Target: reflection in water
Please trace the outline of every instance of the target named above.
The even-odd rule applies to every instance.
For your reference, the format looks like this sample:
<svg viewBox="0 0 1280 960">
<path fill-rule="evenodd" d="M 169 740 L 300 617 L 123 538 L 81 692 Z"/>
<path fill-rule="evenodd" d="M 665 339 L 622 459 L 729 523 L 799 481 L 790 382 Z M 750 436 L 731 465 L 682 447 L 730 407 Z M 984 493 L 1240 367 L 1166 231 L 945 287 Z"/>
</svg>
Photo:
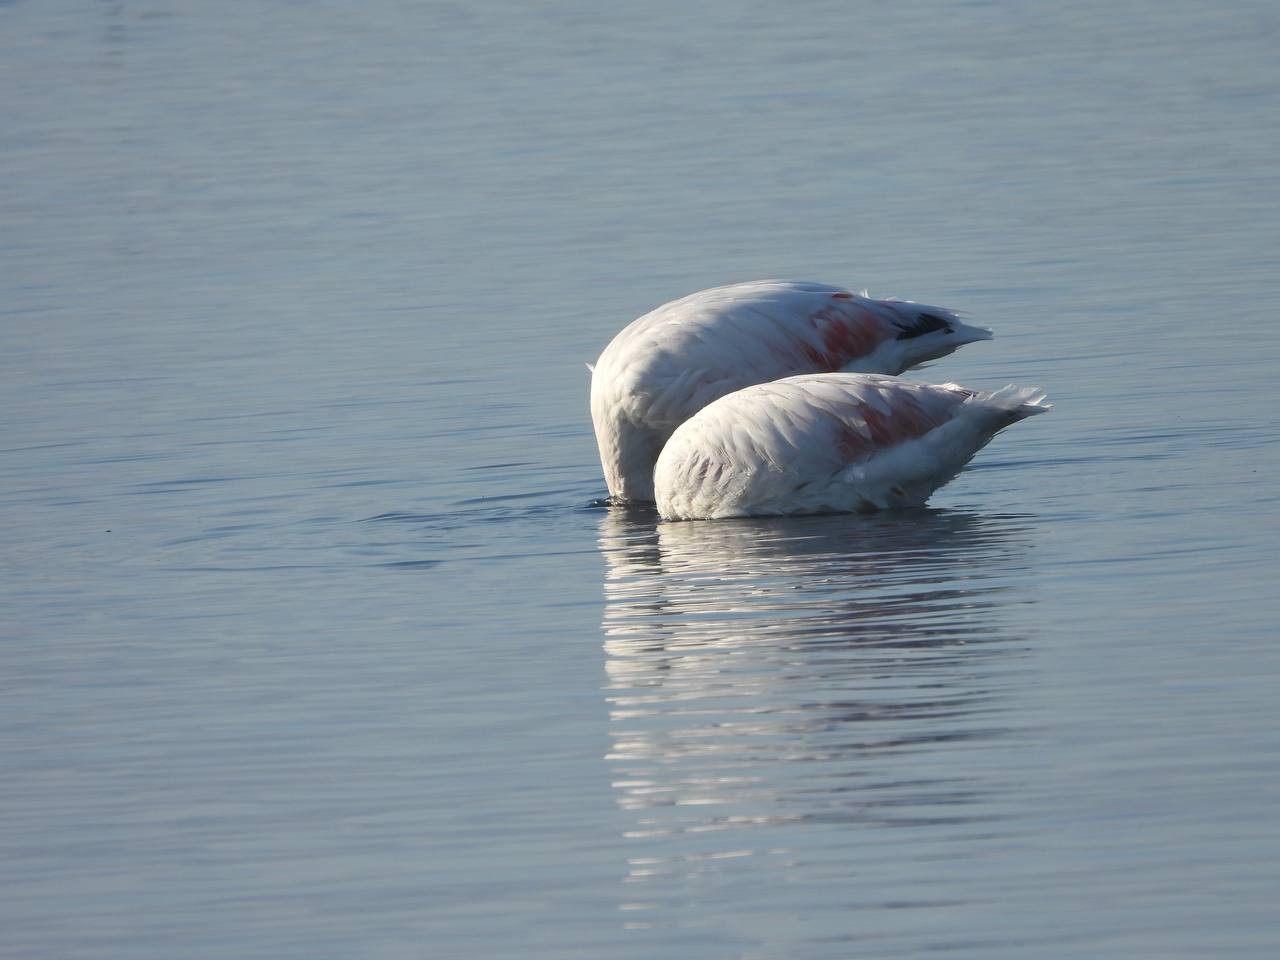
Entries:
<svg viewBox="0 0 1280 960">
<path fill-rule="evenodd" d="M 629 837 L 637 844 L 627 880 L 644 886 L 637 902 L 624 904 L 637 927 L 660 924 L 666 907 L 677 909 L 701 881 L 724 883 L 732 862 L 752 862 L 751 875 L 771 866 L 771 883 L 822 875 L 822 863 L 841 859 L 837 876 L 848 878 L 850 860 L 860 860 L 878 876 L 874 892 L 864 891 L 864 906 L 902 905 L 921 892 L 905 878 L 899 891 L 876 857 L 892 858 L 896 827 L 935 832 L 942 846 L 966 835 L 999 831 L 1001 774 L 991 746 L 1010 734 L 1002 723 L 1008 689 L 1018 681 L 1021 642 L 1002 623 L 1009 604 L 1024 601 L 1016 581 L 1029 533 L 1023 520 L 932 510 L 893 515 L 660 524 L 652 513 L 612 510 L 601 520 L 600 545 L 606 559 L 604 634 L 613 745 L 610 755 L 619 804 L 633 816 Z M 846 889 L 842 910 L 859 898 Z"/>
</svg>

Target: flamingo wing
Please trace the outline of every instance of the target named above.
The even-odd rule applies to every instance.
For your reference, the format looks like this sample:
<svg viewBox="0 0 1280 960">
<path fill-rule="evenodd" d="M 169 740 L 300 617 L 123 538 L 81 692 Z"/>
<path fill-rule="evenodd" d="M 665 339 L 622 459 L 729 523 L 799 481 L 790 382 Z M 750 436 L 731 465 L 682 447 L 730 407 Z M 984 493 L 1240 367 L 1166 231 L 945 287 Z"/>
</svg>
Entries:
<svg viewBox="0 0 1280 960">
<path fill-rule="evenodd" d="M 923 503 L 934 490 L 948 480 L 1002 427 L 1044 408 L 1036 391 L 983 394 L 952 384 L 930 385 L 880 375 L 822 374 L 800 376 L 746 388 L 712 403 L 677 429 L 660 455 L 655 472 L 655 492 L 660 513 L 667 518 L 709 517 L 864 510 Z"/>
<path fill-rule="evenodd" d="M 615 337 L 602 354 L 593 372 L 591 410 L 610 494 L 621 499 L 652 499 L 651 469 L 665 441 L 680 424 L 712 401 L 744 387 L 802 373 L 852 370 L 896 374 L 917 363 L 949 353 L 962 344 L 991 337 L 988 330 L 963 324 L 950 310 L 902 301 L 874 300 L 837 286 L 810 282 L 770 280 L 713 288 L 670 302 L 636 320 Z"/>
</svg>

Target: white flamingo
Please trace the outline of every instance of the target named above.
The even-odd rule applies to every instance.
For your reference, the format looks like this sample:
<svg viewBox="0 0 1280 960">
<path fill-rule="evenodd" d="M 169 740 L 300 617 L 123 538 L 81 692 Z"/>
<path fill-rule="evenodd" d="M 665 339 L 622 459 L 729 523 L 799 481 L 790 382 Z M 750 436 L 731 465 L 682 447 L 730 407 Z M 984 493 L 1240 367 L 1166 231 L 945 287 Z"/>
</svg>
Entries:
<svg viewBox="0 0 1280 960">
<path fill-rule="evenodd" d="M 895 374 L 948 354 L 964 344 L 992 338 L 989 330 L 963 323 L 951 310 L 905 301 L 872 299 L 833 285 L 769 279 L 709 289 L 666 304 L 632 322 L 606 347 L 592 371 L 591 410 L 608 490 L 615 502 L 654 500 L 652 471 L 661 449 L 678 426 L 709 403 L 744 387 L 798 374 L 836 371 Z"/>
<path fill-rule="evenodd" d="M 923 504 L 933 491 L 950 480 L 1001 428 L 1050 408 L 1041 390 L 1009 386 L 994 392 L 976 392 L 953 384 L 931 385 L 886 376 L 832 373 L 803 375 L 748 387 L 712 402 L 676 429 L 657 459 L 654 481 L 658 512 L 668 520 L 857 511 Z"/>
</svg>

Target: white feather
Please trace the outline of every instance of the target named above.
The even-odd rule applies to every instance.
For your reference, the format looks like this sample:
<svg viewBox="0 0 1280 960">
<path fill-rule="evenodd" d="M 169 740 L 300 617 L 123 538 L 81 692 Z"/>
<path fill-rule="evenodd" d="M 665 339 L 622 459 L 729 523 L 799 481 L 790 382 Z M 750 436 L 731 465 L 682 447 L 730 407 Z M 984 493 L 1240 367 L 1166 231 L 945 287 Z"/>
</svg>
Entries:
<svg viewBox="0 0 1280 960">
<path fill-rule="evenodd" d="M 963 323 L 951 310 L 903 301 L 875 300 L 833 285 L 768 279 L 705 290 L 664 305 L 630 324 L 604 349 L 592 373 L 591 411 L 609 493 L 616 500 L 653 500 L 652 470 L 661 449 L 678 425 L 711 402 L 744 387 L 802 373 L 845 371 L 894 374 L 947 354 L 966 343 L 991 338 L 990 331 Z"/>
<path fill-rule="evenodd" d="M 851 512 L 923 504 L 936 489 L 951 479 L 1000 430 L 1014 422 L 1049 409 L 1042 391 L 1011 386 L 991 393 L 971 391 L 953 384 L 931 385 L 885 376 L 835 373 L 804 375 L 742 389 L 709 405 L 677 428 L 658 458 L 655 471 L 655 492 L 658 511 L 667 520 L 832 512 Z"/>
</svg>

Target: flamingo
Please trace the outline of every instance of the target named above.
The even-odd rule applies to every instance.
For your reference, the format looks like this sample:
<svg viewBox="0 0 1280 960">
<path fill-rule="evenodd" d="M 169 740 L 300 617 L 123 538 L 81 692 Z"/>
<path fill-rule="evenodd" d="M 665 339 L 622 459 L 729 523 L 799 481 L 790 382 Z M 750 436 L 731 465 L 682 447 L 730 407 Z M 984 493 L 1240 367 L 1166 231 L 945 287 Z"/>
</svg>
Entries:
<svg viewBox="0 0 1280 960">
<path fill-rule="evenodd" d="M 654 477 L 657 510 L 664 519 L 703 519 L 749 516 L 871 511 L 884 508 L 922 505 L 935 490 L 953 478 L 997 432 L 1015 422 L 1050 409 L 1040 389 L 1009 386 L 993 392 L 974 391 L 954 384 L 933 385 L 880 375 L 829 373 L 802 375 L 748 387 L 714 401 L 677 428 L 658 457 Z"/>
<path fill-rule="evenodd" d="M 612 502 L 653 501 L 653 469 L 661 449 L 678 426 L 709 403 L 744 387 L 798 374 L 838 371 L 897 374 L 948 354 L 964 344 L 992 338 L 990 330 L 962 322 L 951 310 L 907 301 L 870 299 L 836 285 L 769 279 L 704 290 L 666 304 L 632 322 L 611 341 L 592 368 L 591 411 L 607 486 Z"/>
</svg>

